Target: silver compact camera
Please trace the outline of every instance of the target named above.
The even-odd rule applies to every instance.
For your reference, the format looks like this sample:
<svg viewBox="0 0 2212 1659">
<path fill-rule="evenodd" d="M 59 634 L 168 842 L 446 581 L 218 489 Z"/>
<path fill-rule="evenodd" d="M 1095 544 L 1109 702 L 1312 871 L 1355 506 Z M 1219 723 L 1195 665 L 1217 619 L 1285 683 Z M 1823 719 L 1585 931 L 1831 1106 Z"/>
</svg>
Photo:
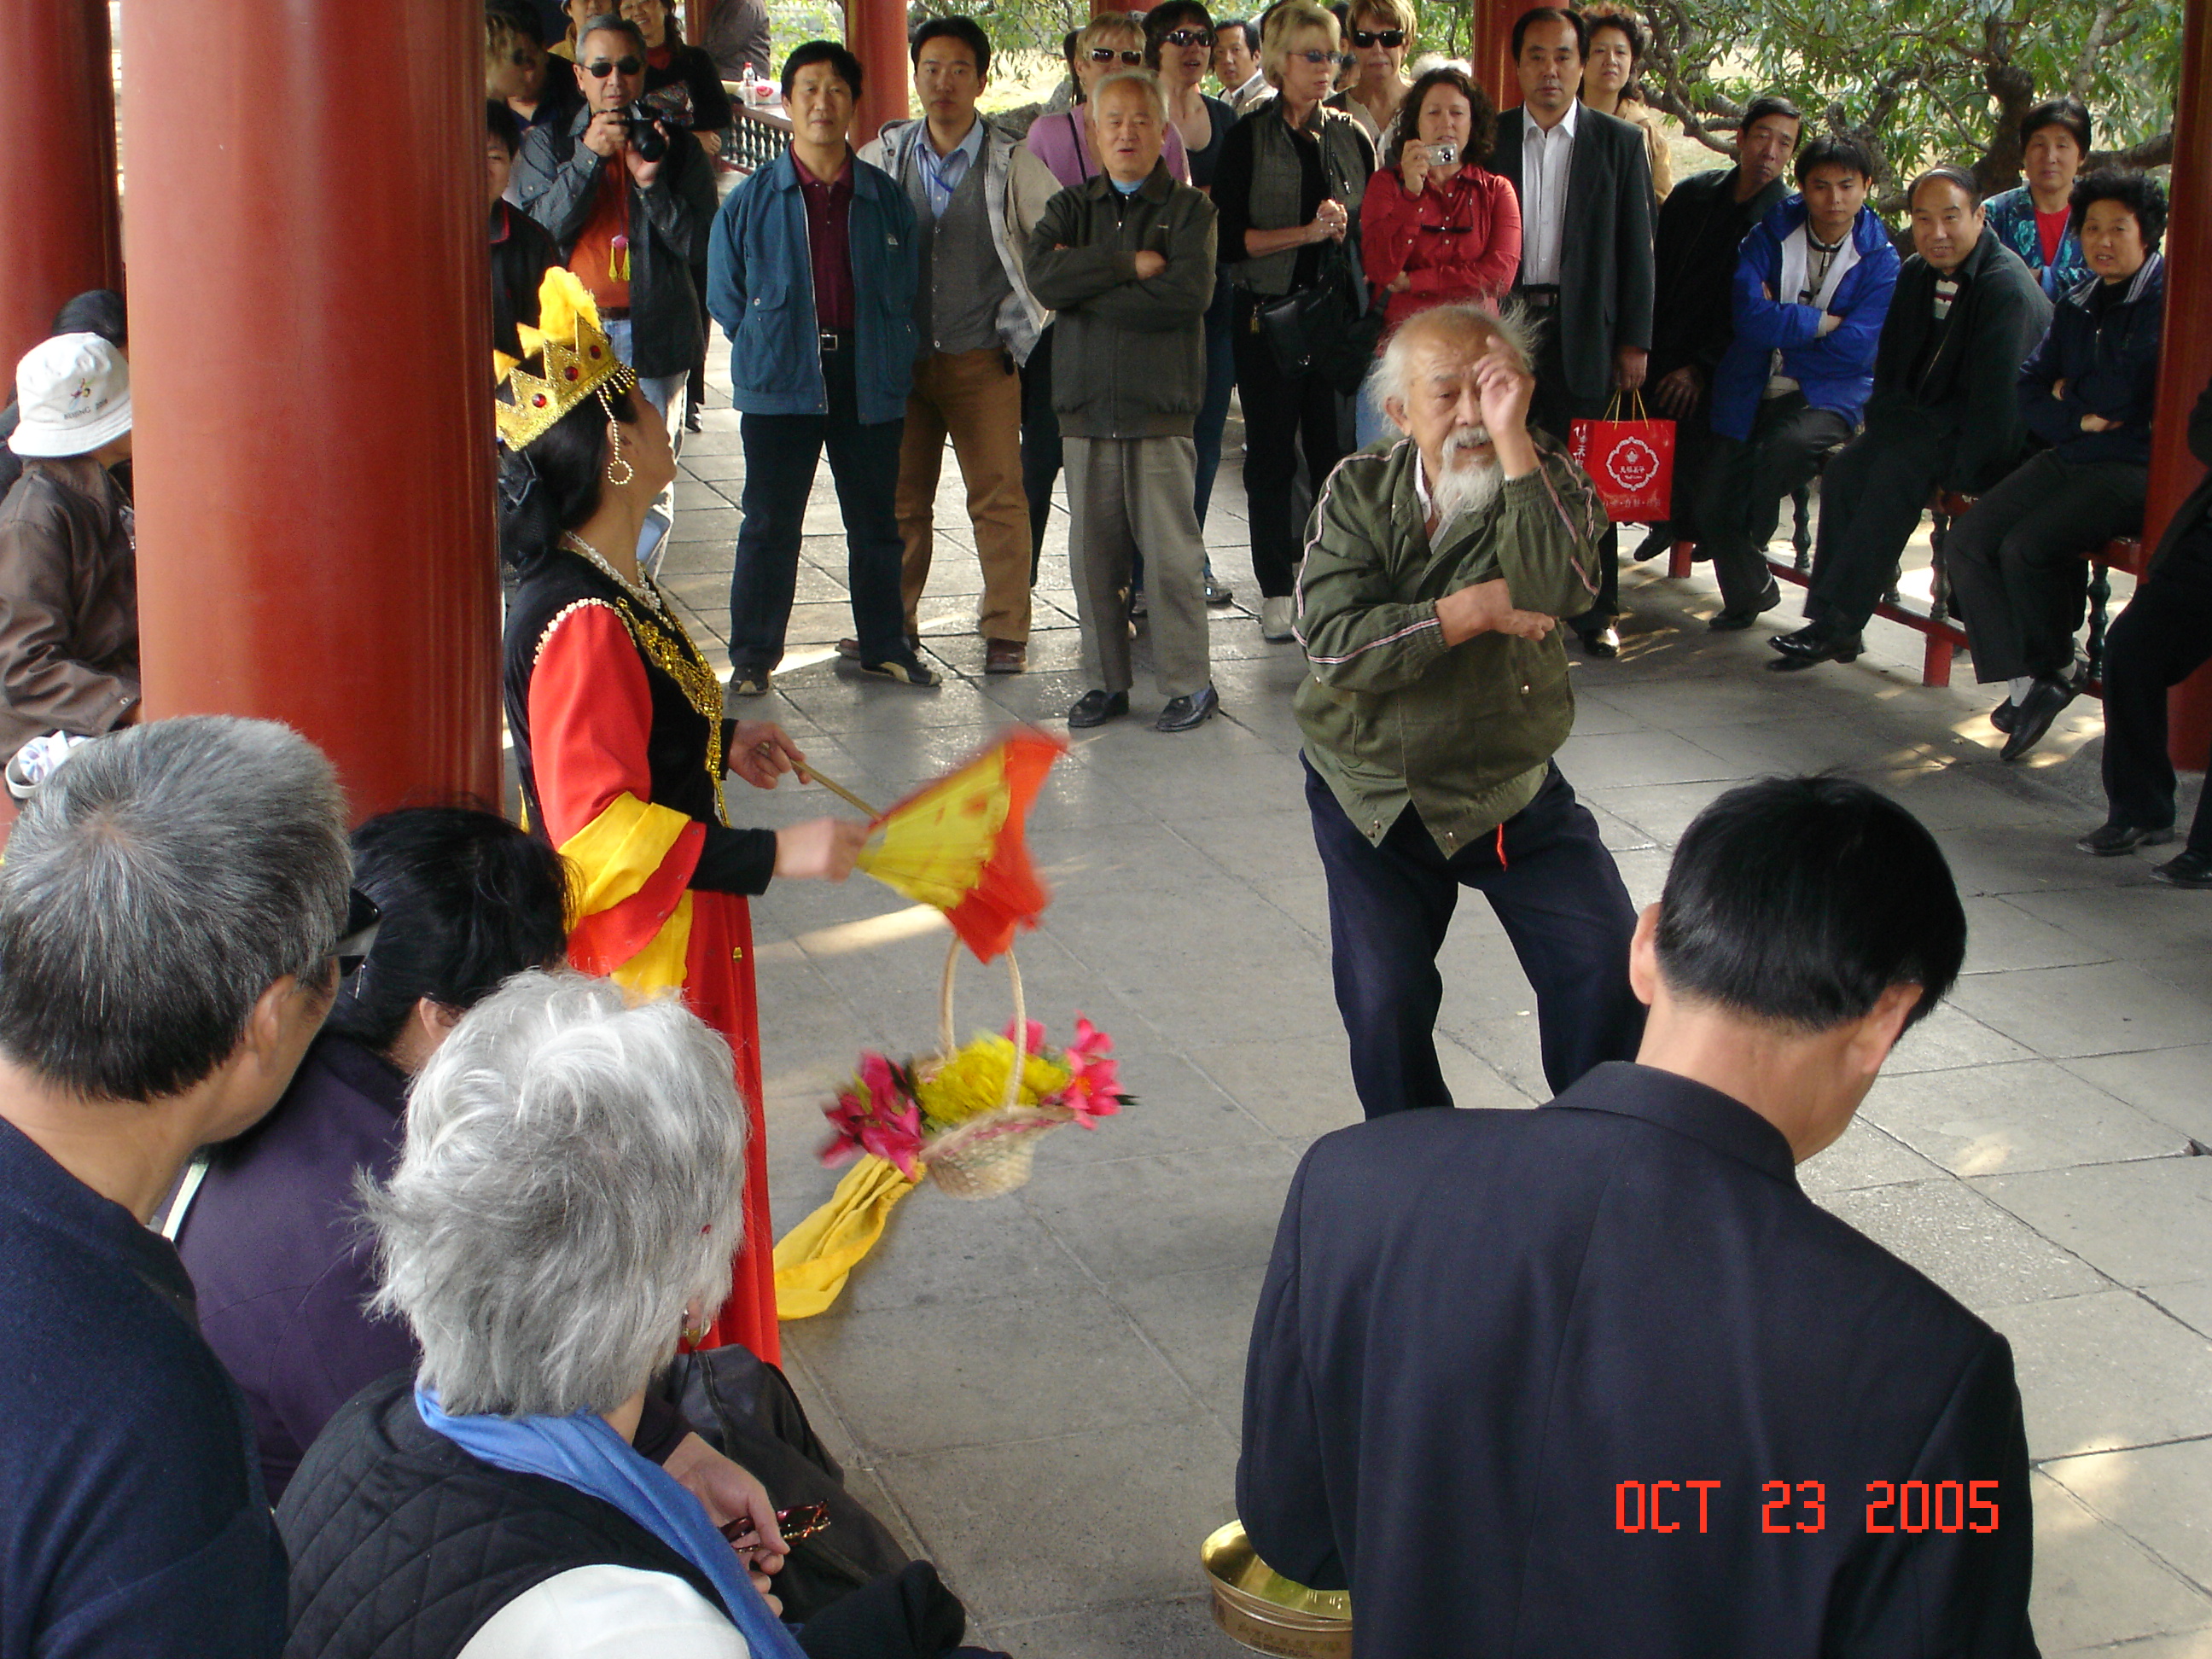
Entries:
<svg viewBox="0 0 2212 1659">
<path fill-rule="evenodd" d="M 1448 140 L 1431 143 L 1427 146 L 1427 155 L 1430 165 L 1441 167 L 1454 165 L 1459 160 L 1459 147 Z"/>
</svg>

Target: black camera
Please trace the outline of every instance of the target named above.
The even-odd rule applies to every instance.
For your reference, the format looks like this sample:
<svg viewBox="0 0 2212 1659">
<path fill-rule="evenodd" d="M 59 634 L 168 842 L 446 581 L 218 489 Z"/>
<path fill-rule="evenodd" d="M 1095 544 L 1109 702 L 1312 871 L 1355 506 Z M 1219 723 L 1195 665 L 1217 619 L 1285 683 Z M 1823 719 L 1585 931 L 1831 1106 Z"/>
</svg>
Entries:
<svg viewBox="0 0 2212 1659">
<path fill-rule="evenodd" d="M 657 89 L 632 103 L 625 112 L 628 146 L 646 163 L 663 161 L 667 152 L 667 137 L 663 129 L 688 130 L 693 125 L 693 103 L 689 88 L 679 82 Z"/>
</svg>

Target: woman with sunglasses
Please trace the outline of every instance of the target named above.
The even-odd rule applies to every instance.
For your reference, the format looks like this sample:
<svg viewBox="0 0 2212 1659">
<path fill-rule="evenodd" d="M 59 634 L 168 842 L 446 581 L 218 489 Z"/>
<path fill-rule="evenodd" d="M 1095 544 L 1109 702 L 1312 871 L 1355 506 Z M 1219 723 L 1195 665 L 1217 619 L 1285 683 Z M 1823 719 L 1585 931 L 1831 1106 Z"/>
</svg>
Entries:
<svg viewBox="0 0 2212 1659">
<path fill-rule="evenodd" d="M 1329 100 L 1329 107 L 1343 110 L 1358 121 L 1379 151 L 1390 144 L 1393 127 L 1409 89 L 1402 67 L 1414 48 L 1415 19 L 1411 0 L 1360 0 L 1352 15 L 1349 28 L 1350 54 L 1358 66 L 1357 82 Z"/>
<path fill-rule="evenodd" d="M 1584 106 L 1635 125 L 1643 130 L 1656 196 L 1663 201 L 1672 187 L 1671 152 L 1663 118 L 1632 88 L 1644 60 L 1648 42 L 1644 25 L 1633 13 L 1618 6 L 1601 4 L 1585 9 L 1589 40 L 1581 100 Z"/>
<path fill-rule="evenodd" d="M 1372 293 L 1387 298 L 1386 326 L 1392 331 L 1419 312 L 1441 304 L 1503 298 L 1512 288 L 1521 255 L 1521 219 L 1517 198 L 1510 182 L 1485 169 L 1495 137 L 1496 113 L 1489 96 L 1455 64 L 1430 69 L 1413 83 L 1386 153 L 1385 164 L 1370 182 L 1362 211 L 1361 245 L 1364 268 Z M 1371 395 L 1363 390 L 1358 416 L 1358 440 L 1362 447 L 1396 431 Z"/>
<path fill-rule="evenodd" d="M 1075 106 L 1063 112 L 1042 115 L 1030 125 L 1025 143 L 1033 154 L 1044 161 L 1063 187 L 1077 188 L 1102 171 L 1091 153 L 1087 135 L 1087 100 L 1091 89 L 1106 73 L 1146 67 L 1147 46 L 1144 20 L 1133 13 L 1109 12 L 1098 15 L 1077 36 L 1072 61 L 1077 82 Z M 1177 181 L 1191 183 L 1189 160 L 1182 137 L 1170 122 L 1161 157 Z"/>
<path fill-rule="evenodd" d="M 1279 94 L 1238 122 L 1225 143 L 1213 177 L 1219 253 L 1236 289 L 1231 325 L 1238 392 L 1246 428 L 1244 479 L 1255 574 L 1261 590 L 1262 638 L 1279 643 L 1293 638 L 1293 592 L 1300 544 L 1293 503 L 1298 440 L 1303 437 L 1307 481 L 1316 498 L 1345 449 L 1339 434 L 1337 392 L 1320 374 L 1285 376 L 1261 327 L 1258 313 L 1268 301 L 1319 283 L 1342 243 L 1356 263 L 1358 244 L 1352 222 L 1375 167 L 1372 145 L 1353 117 L 1323 106 L 1340 52 L 1337 20 L 1313 0 L 1285 0 L 1271 14 L 1262 37 L 1262 70 Z"/>
</svg>

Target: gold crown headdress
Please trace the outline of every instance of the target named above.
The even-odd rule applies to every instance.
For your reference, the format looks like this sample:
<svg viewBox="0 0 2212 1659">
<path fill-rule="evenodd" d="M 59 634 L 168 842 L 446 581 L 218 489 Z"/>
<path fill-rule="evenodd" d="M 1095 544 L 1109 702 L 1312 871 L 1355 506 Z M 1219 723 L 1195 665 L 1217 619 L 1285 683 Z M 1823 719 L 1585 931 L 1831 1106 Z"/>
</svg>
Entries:
<svg viewBox="0 0 2212 1659">
<path fill-rule="evenodd" d="M 524 355 L 520 359 L 495 350 L 496 385 L 507 394 L 495 400 L 500 436 L 510 450 L 521 452 L 588 397 L 629 390 L 637 383 L 634 371 L 620 361 L 601 326 L 593 297 L 571 270 L 556 266 L 548 270 L 540 288 L 540 325 L 517 329 Z M 542 373 L 532 374 L 524 365 L 536 358 Z"/>
</svg>

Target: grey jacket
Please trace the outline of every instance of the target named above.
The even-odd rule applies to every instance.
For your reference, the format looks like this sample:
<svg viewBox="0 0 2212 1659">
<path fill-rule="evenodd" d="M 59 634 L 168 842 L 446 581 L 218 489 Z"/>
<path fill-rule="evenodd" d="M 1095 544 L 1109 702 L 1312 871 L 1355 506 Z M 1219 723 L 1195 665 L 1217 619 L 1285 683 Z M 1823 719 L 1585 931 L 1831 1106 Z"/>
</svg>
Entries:
<svg viewBox="0 0 2212 1659">
<path fill-rule="evenodd" d="M 1104 173 L 1054 195 L 1029 241 L 1028 271 L 1031 293 L 1057 313 L 1052 365 L 1054 406 L 1065 435 L 1099 440 L 1191 435 L 1205 390 L 1204 320 L 1215 286 L 1215 210 L 1204 193 L 1175 181 L 1164 163 L 1159 163 L 1135 193 L 1122 199 Z M 1167 267 L 1155 278 L 1138 279 L 1134 256 L 1146 249 L 1164 254 Z"/>
<path fill-rule="evenodd" d="M 641 378 L 659 378 L 688 372 L 704 340 L 701 301 L 690 269 L 704 262 L 718 199 L 710 163 L 699 146 L 679 131 L 651 188 L 641 190 L 630 182 L 632 366 Z M 542 125 L 527 133 L 515 167 L 515 185 L 521 208 L 551 234 L 567 260 L 593 211 L 602 167 L 612 165 L 580 142 L 592 113 L 587 106 L 576 111 L 565 127 Z"/>
<path fill-rule="evenodd" d="M 1028 237 L 1060 185 L 1049 170 L 1011 131 L 981 115 L 985 125 L 986 201 L 993 240 L 1012 292 L 1000 307 L 997 323 L 1000 340 L 1018 363 L 1025 363 L 1051 318 L 1048 307 L 1033 297 L 1025 270 Z M 859 150 L 860 159 L 882 169 L 896 180 L 904 181 L 906 166 L 915 144 L 925 140 L 927 121 L 918 119 L 886 124 L 878 137 Z"/>
</svg>

